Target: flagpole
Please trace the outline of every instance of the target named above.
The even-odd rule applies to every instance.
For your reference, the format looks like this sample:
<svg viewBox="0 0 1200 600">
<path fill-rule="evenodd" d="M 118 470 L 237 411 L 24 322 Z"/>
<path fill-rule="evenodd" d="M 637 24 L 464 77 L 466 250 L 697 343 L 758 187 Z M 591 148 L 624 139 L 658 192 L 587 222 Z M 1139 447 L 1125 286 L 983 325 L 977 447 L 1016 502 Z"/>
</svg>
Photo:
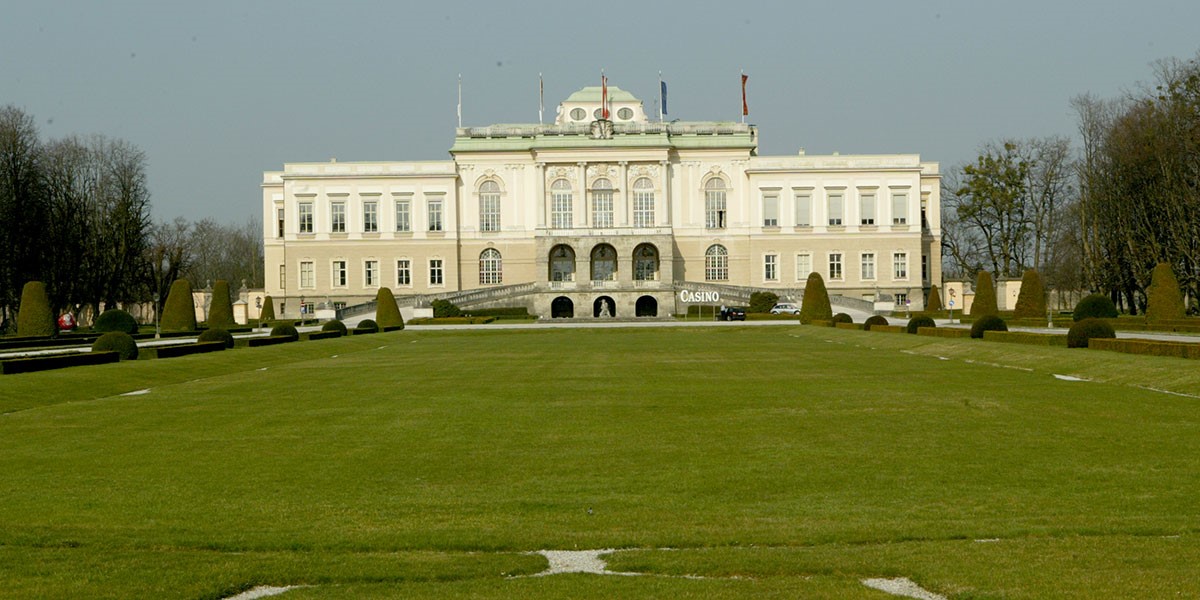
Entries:
<svg viewBox="0 0 1200 600">
<path fill-rule="evenodd" d="M 542 73 L 539 72 L 539 125 L 543 124 L 544 100 L 544 90 Z"/>
<path fill-rule="evenodd" d="M 663 112 L 662 108 L 664 101 L 661 91 L 662 91 L 663 82 L 662 77 L 662 72 L 661 70 L 658 72 L 659 76 L 659 109 L 660 123 L 664 122 L 663 121 Z"/>
<path fill-rule="evenodd" d="M 746 105 L 745 92 L 745 80 L 744 69 L 740 69 L 741 93 L 742 100 L 741 113 L 741 123 L 744 124 L 745 122 Z"/>
<path fill-rule="evenodd" d="M 462 78 L 461 73 L 458 76 L 458 100 L 457 109 L 458 127 L 461 128 L 462 126 Z"/>
</svg>

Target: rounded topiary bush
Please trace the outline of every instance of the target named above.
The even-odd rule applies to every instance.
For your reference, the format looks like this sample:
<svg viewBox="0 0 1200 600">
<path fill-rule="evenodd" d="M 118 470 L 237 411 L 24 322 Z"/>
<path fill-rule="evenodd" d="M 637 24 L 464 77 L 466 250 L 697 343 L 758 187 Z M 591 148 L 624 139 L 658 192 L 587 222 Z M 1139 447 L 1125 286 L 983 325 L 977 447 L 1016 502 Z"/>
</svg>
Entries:
<svg viewBox="0 0 1200 600">
<path fill-rule="evenodd" d="M 270 333 L 270 337 L 289 337 L 294 341 L 299 338 L 299 334 L 295 326 L 289 322 L 282 322 L 273 326 Z"/>
<path fill-rule="evenodd" d="M 917 334 L 920 327 L 936 327 L 936 323 L 932 317 L 925 315 L 918 315 L 909 320 L 906 326 L 907 333 L 912 334 Z"/>
<path fill-rule="evenodd" d="M 833 315 L 831 319 L 834 324 L 841 323 L 853 323 L 852 317 L 846 313 L 838 313 L 835 315 Z"/>
<path fill-rule="evenodd" d="M 264 326 L 275 319 L 275 314 L 272 297 L 266 294 L 263 298 L 259 316 L 259 321 L 260 325 Z"/>
<path fill-rule="evenodd" d="M 872 315 L 864 321 L 866 327 L 864 328 L 868 330 L 877 325 L 881 325 L 886 326 L 890 324 L 887 318 L 879 315 Z"/>
<path fill-rule="evenodd" d="M 365 319 L 359 323 L 355 328 L 356 332 L 374 333 L 379 331 L 379 325 L 373 320 L 369 319 Z"/>
<path fill-rule="evenodd" d="M 163 309 L 160 326 L 163 331 L 195 331 L 197 327 L 191 284 L 185 279 L 180 279 L 173 282 Z"/>
<path fill-rule="evenodd" d="M 756 313 L 769 313 L 772 308 L 778 303 L 779 298 L 777 294 L 767 291 L 756 291 L 751 293 L 747 312 Z"/>
<path fill-rule="evenodd" d="M 217 280 L 213 285 L 212 295 L 208 315 L 208 327 L 224 329 L 236 326 L 234 318 L 228 282 L 224 280 Z"/>
<path fill-rule="evenodd" d="M 1115 332 L 1112 326 L 1107 322 L 1103 320 L 1095 318 L 1088 318 L 1075 322 L 1068 331 L 1067 342 L 1068 348 L 1088 348 L 1088 340 L 1094 338 L 1115 338 Z"/>
<path fill-rule="evenodd" d="M 122 332 L 132 335 L 138 333 L 138 325 L 135 318 L 126 311 L 119 309 L 110 309 L 100 314 L 93 326 L 94 331 L 103 333 L 108 332 Z"/>
<path fill-rule="evenodd" d="M 334 319 L 323 324 L 321 328 L 322 331 L 335 331 L 339 332 L 339 335 L 343 336 L 347 335 L 347 328 L 340 320 Z"/>
<path fill-rule="evenodd" d="M 198 342 L 223 342 L 226 348 L 234 348 L 234 338 L 230 332 L 221 328 L 211 328 L 201 333 L 198 337 Z"/>
<path fill-rule="evenodd" d="M 1102 294 L 1093 294 L 1083 298 L 1075 307 L 1073 313 L 1073 320 L 1078 321 L 1091 318 L 1117 318 L 1118 312 L 1113 302 L 1109 297 Z"/>
<path fill-rule="evenodd" d="M 807 279 L 799 318 L 800 324 L 808 324 L 816 320 L 832 320 L 833 315 L 828 293 L 821 275 L 816 272 L 811 272 Z"/>
<path fill-rule="evenodd" d="M 96 352 L 103 351 L 115 351 L 119 353 L 121 360 L 134 360 L 138 358 L 138 348 L 136 343 L 130 334 L 117 331 L 102 334 L 92 345 L 92 351 Z"/>
<path fill-rule="evenodd" d="M 985 331 L 1008 331 L 1007 325 L 1003 319 L 996 315 L 986 315 L 979 318 L 972 324 L 970 337 L 978 339 L 982 338 Z"/>
<path fill-rule="evenodd" d="M 48 297 L 44 283 L 39 281 L 29 281 L 22 287 L 21 301 L 17 317 L 17 335 L 22 336 L 52 336 L 55 332 L 55 322 L 53 314 L 50 309 Z"/>
<path fill-rule="evenodd" d="M 376 321 L 381 328 L 398 328 L 403 329 L 404 325 L 404 321 L 393 294 L 389 288 L 381 287 L 377 293 L 376 304 Z"/>
<path fill-rule="evenodd" d="M 449 318 L 461 316 L 461 309 L 451 302 L 443 299 L 432 300 L 431 306 L 434 318 Z"/>
</svg>

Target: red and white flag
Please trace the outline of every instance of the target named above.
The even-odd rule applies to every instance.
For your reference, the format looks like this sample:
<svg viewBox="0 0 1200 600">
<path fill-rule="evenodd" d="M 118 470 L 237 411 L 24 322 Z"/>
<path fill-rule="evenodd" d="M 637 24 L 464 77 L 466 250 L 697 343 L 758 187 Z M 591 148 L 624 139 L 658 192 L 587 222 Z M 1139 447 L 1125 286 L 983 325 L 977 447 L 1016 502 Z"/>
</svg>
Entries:
<svg viewBox="0 0 1200 600">
<path fill-rule="evenodd" d="M 748 115 L 748 106 L 746 98 L 746 87 L 748 76 L 743 73 L 741 76 L 742 98 L 742 115 L 743 117 Z"/>
<path fill-rule="evenodd" d="M 607 97 L 607 78 L 602 74 L 602 118 L 606 120 L 609 119 L 609 113 Z"/>
</svg>

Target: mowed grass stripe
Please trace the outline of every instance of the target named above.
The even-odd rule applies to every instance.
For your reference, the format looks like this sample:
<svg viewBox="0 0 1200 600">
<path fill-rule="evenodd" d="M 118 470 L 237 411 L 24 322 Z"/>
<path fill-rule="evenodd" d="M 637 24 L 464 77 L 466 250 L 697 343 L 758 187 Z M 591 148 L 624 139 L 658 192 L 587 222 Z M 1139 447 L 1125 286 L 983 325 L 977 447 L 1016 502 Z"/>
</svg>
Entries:
<svg viewBox="0 0 1200 600">
<path fill-rule="evenodd" d="M 69 546 L 73 552 L 219 551 L 342 554 L 425 551 L 525 551 L 543 548 L 784 546 L 1040 536 L 1185 534 L 1196 530 L 1196 402 L 1117 384 L 1057 381 L 1047 371 L 1085 372 L 1092 352 L 1036 348 L 1041 357 L 988 356 L 998 344 L 957 345 L 902 336 L 796 327 L 740 328 L 711 328 L 397 333 L 124 365 L 150 394 L 131 397 L 97 395 L 121 387 L 102 366 L 74 374 L 80 389 L 30 401 L 36 408 L 0 416 L 0 499 L 0 545 L 10 548 Z M 1026 371 L 933 358 L 954 353 L 1000 364 L 1036 364 Z M 203 377 L 145 368 L 161 361 Z"/>
</svg>

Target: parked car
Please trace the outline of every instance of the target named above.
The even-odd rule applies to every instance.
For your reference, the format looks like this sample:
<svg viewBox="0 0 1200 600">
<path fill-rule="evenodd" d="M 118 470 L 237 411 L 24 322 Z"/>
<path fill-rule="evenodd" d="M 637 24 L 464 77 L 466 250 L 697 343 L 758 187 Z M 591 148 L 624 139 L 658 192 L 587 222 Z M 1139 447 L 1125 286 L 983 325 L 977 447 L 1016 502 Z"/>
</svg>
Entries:
<svg viewBox="0 0 1200 600">
<path fill-rule="evenodd" d="M 770 309 L 770 314 L 791 314 L 798 315 L 800 312 L 800 307 L 792 303 L 779 303 Z"/>
<path fill-rule="evenodd" d="M 722 307 L 718 316 L 719 320 L 726 321 L 733 321 L 735 320 L 746 321 L 746 312 L 744 308 L 738 307 Z"/>
</svg>

